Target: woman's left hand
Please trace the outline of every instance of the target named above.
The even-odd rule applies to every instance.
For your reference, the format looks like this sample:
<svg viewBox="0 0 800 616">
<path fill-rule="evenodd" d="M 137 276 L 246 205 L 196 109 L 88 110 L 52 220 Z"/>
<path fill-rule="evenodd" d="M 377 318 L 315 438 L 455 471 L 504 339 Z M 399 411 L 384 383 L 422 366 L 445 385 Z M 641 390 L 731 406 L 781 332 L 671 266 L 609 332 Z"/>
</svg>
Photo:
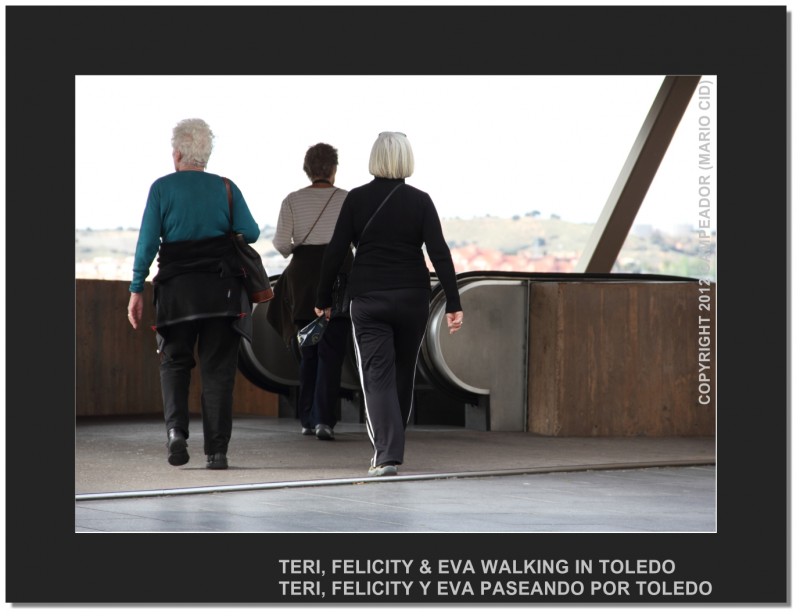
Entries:
<svg viewBox="0 0 800 616">
<path fill-rule="evenodd" d="M 319 317 L 323 316 L 324 313 L 326 320 L 330 320 L 331 316 L 331 312 L 332 308 L 330 307 L 323 309 L 322 309 L 315 307 L 314 312 L 315 310 L 315 314 Z"/>
<path fill-rule="evenodd" d="M 463 311 L 455 311 L 457 312 L 447 313 L 446 312 L 447 324 L 450 334 L 457 332 L 461 327 L 463 323 Z"/>
</svg>

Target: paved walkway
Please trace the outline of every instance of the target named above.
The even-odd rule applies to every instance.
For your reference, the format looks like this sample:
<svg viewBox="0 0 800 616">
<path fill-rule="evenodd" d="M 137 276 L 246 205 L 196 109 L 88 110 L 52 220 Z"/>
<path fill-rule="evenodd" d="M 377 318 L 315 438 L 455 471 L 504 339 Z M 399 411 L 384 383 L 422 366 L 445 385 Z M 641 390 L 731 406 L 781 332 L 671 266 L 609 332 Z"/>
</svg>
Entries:
<svg viewBox="0 0 800 616">
<path fill-rule="evenodd" d="M 161 419 L 78 419 L 76 437 L 76 532 L 678 532 L 716 532 L 715 440 L 711 437 L 675 438 L 558 438 L 519 433 L 481 432 L 449 427 L 410 427 L 407 436 L 406 462 L 396 478 L 366 478 L 371 448 L 363 424 L 338 424 L 334 442 L 301 435 L 295 420 L 254 417 L 235 418 L 227 471 L 205 470 L 199 420 L 191 425 L 190 462 L 181 468 L 166 464 L 165 436 Z"/>
</svg>

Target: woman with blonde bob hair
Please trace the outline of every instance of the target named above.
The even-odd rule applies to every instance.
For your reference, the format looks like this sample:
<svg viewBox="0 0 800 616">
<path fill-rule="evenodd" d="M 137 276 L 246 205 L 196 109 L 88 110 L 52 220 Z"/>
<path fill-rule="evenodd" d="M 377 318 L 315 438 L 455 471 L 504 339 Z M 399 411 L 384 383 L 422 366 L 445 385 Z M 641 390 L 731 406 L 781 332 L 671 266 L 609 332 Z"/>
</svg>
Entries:
<svg viewBox="0 0 800 616">
<path fill-rule="evenodd" d="M 406 135 L 398 132 L 381 132 L 373 145 L 369 161 L 369 171 L 375 178 L 369 183 L 351 190 L 345 199 L 331 239 L 325 251 L 317 294 L 316 314 L 330 318 L 333 282 L 352 243 L 356 251 L 348 283 L 352 329 L 365 403 L 367 431 L 373 446 L 368 476 L 397 475 L 397 466 L 404 462 L 405 430 L 413 411 L 413 394 L 417 360 L 428 319 L 431 290 L 430 274 L 423 251 L 424 246 L 445 293 L 447 325 L 451 334 L 461 329 L 463 319 L 453 260 L 443 235 L 439 217 L 431 197 L 426 193 L 404 182 L 414 172 L 414 155 Z"/>
<path fill-rule="evenodd" d="M 395 179 L 407 178 L 414 174 L 414 158 L 411 146 L 405 134 L 394 132 L 384 132 L 379 135 L 372 148 L 369 163 L 369 173 L 375 177 Z"/>
</svg>

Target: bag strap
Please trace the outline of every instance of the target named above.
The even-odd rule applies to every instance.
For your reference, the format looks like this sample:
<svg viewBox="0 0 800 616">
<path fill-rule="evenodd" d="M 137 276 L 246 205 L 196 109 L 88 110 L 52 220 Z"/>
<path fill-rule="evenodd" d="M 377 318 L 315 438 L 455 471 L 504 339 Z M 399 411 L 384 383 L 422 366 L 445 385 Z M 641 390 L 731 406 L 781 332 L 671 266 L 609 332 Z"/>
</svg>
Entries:
<svg viewBox="0 0 800 616">
<path fill-rule="evenodd" d="M 395 191 L 403 185 L 402 182 L 394 187 L 386 197 L 381 203 L 362 229 L 360 244 L 363 239 L 365 232 L 367 228 L 384 205 Z M 356 246 L 357 251 L 358 246 Z"/>
<path fill-rule="evenodd" d="M 230 230 L 233 233 L 233 214 L 232 197 L 232 193 L 231 189 L 230 182 L 226 177 L 222 177 L 225 184 L 226 188 L 229 210 Z"/>
<path fill-rule="evenodd" d="M 331 194 L 311 227 L 303 239 L 295 248 L 299 246 L 304 244 L 306 239 L 307 239 L 321 217 L 331 200 L 333 196 L 340 188 L 336 188 Z"/>
</svg>

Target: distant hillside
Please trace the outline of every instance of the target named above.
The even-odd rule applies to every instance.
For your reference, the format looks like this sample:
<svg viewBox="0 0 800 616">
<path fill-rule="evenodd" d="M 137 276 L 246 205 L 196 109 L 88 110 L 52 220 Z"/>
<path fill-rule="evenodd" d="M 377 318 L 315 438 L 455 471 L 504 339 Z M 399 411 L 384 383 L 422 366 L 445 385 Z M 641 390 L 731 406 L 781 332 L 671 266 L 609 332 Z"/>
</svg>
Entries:
<svg viewBox="0 0 800 616">
<path fill-rule="evenodd" d="M 561 220 L 524 216 L 512 219 L 490 217 L 467 219 L 447 219 L 442 221 L 443 232 L 452 252 L 457 271 L 501 269 L 517 271 L 571 271 L 589 239 L 592 225 L 567 222 Z M 635 227 L 623 246 L 614 271 L 669 274 L 696 277 L 709 275 L 707 262 L 700 257 L 710 248 L 700 245 L 696 232 L 689 228 L 670 234 L 660 231 Z M 134 229 L 113 230 L 75 230 L 76 277 L 91 278 L 130 279 L 138 231 Z M 261 255 L 270 274 L 280 273 L 288 263 L 272 246 L 274 227 L 264 227 L 255 247 Z M 716 251 L 715 240 L 710 249 L 713 256 Z M 716 278 L 716 270 L 713 266 L 711 277 Z"/>
<path fill-rule="evenodd" d="M 528 216 L 506 219 L 487 216 L 470 220 L 450 219 L 442 221 L 443 231 L 457 262 L 460 253 L 466 253 L 466 269 L 501 269 L 517 271 L 572 271 L 591 236 L 592 225 Z M 634 226 L 623 246 L 613 272 L 665 274 L 694 277 L 710 276 L 716 278 L 715 258 L 709 273 L 707 260 L 700 257 L 710 253 L 716 255 L 716 237 L 709 246 L 702 246 L 695 231 L 688 227 L 669 233 L 647 227 Z M 477 262 L 472 255 L 477 248 L 481 256 L 480 267 L 470 267 Z"/>
<path fill-rule="evenodd" d="M 507 254 L 514 254 L 523 249 L 548 244 L 551 250 L 580 253 L 588 240 L 592 226 L 588 224 L 579 224 L 555 220 L 549 220 L 526 217 L 515 219 L 487 217 L 464 220 L 460 219 L 447 219 L 442 221 L 443 232 L 452 248 L 474 243 L 486 248 L 495 249 Z"/>
</svg>

